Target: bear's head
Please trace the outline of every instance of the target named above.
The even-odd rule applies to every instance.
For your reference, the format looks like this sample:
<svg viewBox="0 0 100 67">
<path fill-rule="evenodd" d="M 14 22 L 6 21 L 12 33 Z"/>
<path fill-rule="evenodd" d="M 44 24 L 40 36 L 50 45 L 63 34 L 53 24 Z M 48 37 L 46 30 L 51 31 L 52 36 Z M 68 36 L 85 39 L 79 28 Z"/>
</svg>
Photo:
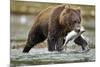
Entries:
<svg viewBox="0 0 100 67">
<path fill-rule="evenodd" d="M 60 16 L 59 23 L 66 27 L 69 31 L 75 30 L 76 32 L 80 31 L 81 18 L 81 14 L 80 9 L 75 9 L 67 7 L 65 7 L 65 9 L 61 12 Z"/>
</svg>

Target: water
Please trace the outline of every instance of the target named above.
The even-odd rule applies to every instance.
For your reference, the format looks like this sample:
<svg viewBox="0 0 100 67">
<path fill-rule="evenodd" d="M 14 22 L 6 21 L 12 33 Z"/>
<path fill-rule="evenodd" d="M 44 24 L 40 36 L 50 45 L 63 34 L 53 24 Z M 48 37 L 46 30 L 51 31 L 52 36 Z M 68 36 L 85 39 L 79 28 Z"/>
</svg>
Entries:
<svg viewBox="0 0 100 67">
<path fill-rule="evenodd" d="M 47 46 L 43 47 L 43 45 L 46 45 L 47 43 L 46 41 L 42 43 L 41 42 L 43 48 L 41 48 L 41 45 L 39 48 L 38 46 L 34 48 L 32 48 L 30 52 L 26 54 L 27 53 L 22 53 L 23 48 L 25 45 L 28 33 L 30 29 L 32 24 L 33 24 L 32 21 L 33 19 L 34 21 L 34 16 L 30 15 L 32 16 L 27 15 L 29 16 L 25 15 L 12 15 L 10 16 L 14 18 L 11 18 L 11 56 L 10 54 L 11 61 L 11 65 L 12 67 L 15 66 L 31 65 L 49 64 L 67 63 L 71 63 L 75 62 L 73 63 L 80 62 L 90 62 L 95 61 L 95 19 L 93 18 L 88 19 L 88 22 L 87 20 L 81 21 L 83 22 L 83 26 L 86 28 L 86 32 L 83 34 L 88 42 L 89 43 L 89 47 L 92 49 L 90 51 L 82 53 L 81 50 L 81 48 L 72 42 L 68 43 L 67 50 L 62 52 L 50 52 L 47 50 Z M 17 18 L 17 20 L 14 19 Z M 21 17 L 22 19 L 19 18 Z M 85 19 L 84 17 L 83 19 Z M 38 45 L 40 45 L 39 43 Z"/>
<path fill-rule="evenodd" d="M 46 64 L 50 64 L 61 63 L 65 63 L 80 62 L 90 62 L 95 61 L 95 51 L 96 50 L 92 49 L 90 51 L 82 53 L 74 49 L 67 49 L 67 51 L 61 52 L 50 52 L 46 49 L 48 48 L 33 48 L 28 54 L 26 53 L 22 53 L 22 49 L 21 48 L 19 49 L 12 49 L 11 52 L 11 63 L 12 67 L 14 64 L 14 66 L 21 65 L 31 65 Z"/>
</svg>

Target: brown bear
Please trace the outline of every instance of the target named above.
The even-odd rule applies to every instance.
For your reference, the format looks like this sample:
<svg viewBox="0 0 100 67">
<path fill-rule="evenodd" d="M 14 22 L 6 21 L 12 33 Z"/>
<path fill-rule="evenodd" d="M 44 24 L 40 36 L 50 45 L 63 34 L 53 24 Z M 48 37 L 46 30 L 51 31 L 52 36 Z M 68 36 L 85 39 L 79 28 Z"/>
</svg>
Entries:
<svg viewBox="0 0 100 67">
<path fill-rule="evenodd" d="M 30 51 L 30 49 L 36 45 L 38 43 L 42 42 L 46 39 L 47 39 L 48 45 L 48 50 L 51 51 L 61 51 L 64 49 L 60 48 L 63 46 L 64 42 L 64 38 L 70 31 L 75 30 L 77 32 L 81 31 L 80 30 L 81 18 L 81 14 L 79 9 L 75 9 L 67 7 L 65 6 L 67 5 L 58 5 L 54 7 L 50 7 L 40 12 L 36 18 L 35 22 L 32 27 L 29 33 L 26 45 L 23 51 L 23 52 L 27 52 L 26 53 Z M 84 45 L 87 45 L 87 42 L 80 36 L 77 38 L 76 38 L 74 42 L 77 44 L 82 46 L 82 49 L 84 49 Z"/>
</svg>

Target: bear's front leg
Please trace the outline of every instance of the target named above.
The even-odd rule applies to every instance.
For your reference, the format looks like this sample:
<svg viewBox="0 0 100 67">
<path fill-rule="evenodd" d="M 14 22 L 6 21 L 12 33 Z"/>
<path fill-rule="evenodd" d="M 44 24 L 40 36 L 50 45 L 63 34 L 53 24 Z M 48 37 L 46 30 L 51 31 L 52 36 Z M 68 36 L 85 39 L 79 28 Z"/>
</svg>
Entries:
<svg viewBox="0 0 100 67">
<path fill-rule="evenodd" d="M 58 51 L 62 51 L 64 48 L 61 47 L 63 46 L 65 41 L 64 37 L 59 37 L 56 42 L 56 50 Z"/>
<path fill-rule="evenodd" d="M 87 42 L 82 36 L 78 36 L 80 37 L 77 37 L 74 41 L 76 44 L 81 46 L 83 51 L 85 51 L 89 50 L 89 47 Z"/>
<path fill-rule="evenodd" d="M 47 39 L 48 43 L 48 50 L 51 51 L 62 51 L 64 49 L 62 47 L 65 41 L 64 37 L 60 37 L 59 35 L 53 33 L 49 33 L 48 36 L 48 41 Z"/>
<path fill-rule="evenodd" d="M 49 34 L 48 37 L 48 41 L 47 39 L 48 45 L 48 51 L 55 51 L 56 48 L 55 44 L 56 46 L 56 39 L 53 35 Z"/>
</svg>

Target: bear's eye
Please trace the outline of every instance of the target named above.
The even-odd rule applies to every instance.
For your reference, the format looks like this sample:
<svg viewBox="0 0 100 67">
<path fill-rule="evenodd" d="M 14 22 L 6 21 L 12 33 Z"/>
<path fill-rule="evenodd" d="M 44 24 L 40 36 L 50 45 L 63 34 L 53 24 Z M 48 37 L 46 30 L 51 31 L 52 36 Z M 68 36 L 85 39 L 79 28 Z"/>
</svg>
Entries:
<svg viewBox="0 0 100 67">
<path fill-rule="evenodd" d="M 81 23 L 78 21 L 74 20 L 73 23 Z"/>
<path fill-rule="evenodd" d="M 73 23 L 77 23 L 76 19 L 75 21 L 74 19 Z"/>
</svg>

